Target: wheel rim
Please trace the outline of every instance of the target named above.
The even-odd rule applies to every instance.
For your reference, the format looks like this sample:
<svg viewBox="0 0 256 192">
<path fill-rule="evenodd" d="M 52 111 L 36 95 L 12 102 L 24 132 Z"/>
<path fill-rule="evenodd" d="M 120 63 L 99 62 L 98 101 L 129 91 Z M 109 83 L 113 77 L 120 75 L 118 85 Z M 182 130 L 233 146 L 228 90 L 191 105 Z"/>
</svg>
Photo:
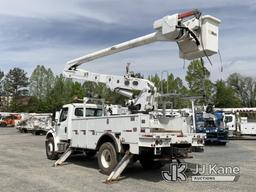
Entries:
<svg viewBox="0 0 256 192">
<path fill-rule="evenodd" d="M 101 157 L 101 162 L 104 168 L 109 168 L 111 164 L 111 152 L 107 149 L 106 149 L 102 152 Z"/>
<path fill-rule="evenodd" d="M 48 153 L 51 154 L 52 154 L 53 150 L 53 144 L 52 143 L 48 143 Z"/>
</svg>

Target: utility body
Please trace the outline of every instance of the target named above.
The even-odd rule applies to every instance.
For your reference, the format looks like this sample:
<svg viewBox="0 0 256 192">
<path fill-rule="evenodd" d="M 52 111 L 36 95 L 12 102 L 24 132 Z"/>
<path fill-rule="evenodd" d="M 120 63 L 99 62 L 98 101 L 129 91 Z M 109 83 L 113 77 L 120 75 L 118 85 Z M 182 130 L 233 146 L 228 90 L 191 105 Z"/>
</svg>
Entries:
<svg viewBox="0 0 256 192">
<path fill-rule="evenodd" d="M 63 153 L 70 147 L 74 151 L 78 151 L 93 155 L 99 152 L 98 156 L 99 160 L 99 166 L 102 172 L 109 174 L 113 169 L 117 163 L 117 154 L 121 156 L 127 151 L 134 155 L 134 159 L 139 160 L 144 167 L 152 167 L 160 161 L 176 159 L 190 158 L 189 154 L 192 146 L 203 146 L 204 142 L 204 134 L 190 133 L 184 133 L 180 127 L 174 126 L 173 121 L 176 117 L 168 117 L 160 116 L 154 112 L 147 114 L 140 113 L 121 115 L 109 115 L 104 104 L 92 104 L 87 102 L 94 99 L 85 98 L 85 103 L 75 103 L 64 105 L 60 113 L 56 130 L 49 131 L 47 135 L 46 146 L 47 155 L 49 159 L 56 159 L 58 154 Z M 116 155 L 112 157 L 107 157 L 107 154 L 100 150 L 104 143 L 109 143 L 113 149 Z M 116 161 L 112 166 L 112 161 Z"/>
</svg>

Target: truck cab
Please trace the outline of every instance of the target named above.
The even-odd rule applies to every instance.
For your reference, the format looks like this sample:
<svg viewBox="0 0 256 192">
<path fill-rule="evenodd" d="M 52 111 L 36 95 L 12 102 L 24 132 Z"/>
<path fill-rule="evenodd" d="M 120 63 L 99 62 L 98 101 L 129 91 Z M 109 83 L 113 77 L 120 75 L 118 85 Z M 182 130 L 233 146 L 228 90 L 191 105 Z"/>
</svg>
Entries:
<svg viewBox="0 0 256 192">
<path fill-rule="evenodd" d="M 235 114 L 225 114 L 224 116 L 224 120 L 225 126 L 228 130 L 230 136 L 234 136 L 234 134 L 235 134 L 237 130 L 236 129 L 237 125 L 236 127 L 236 118 Z"/>
<path fill-rule="evenodd" d="M 79 119 L 85 117 L 99 117 L 103 116 L 103 109 L 101 105 L 93 104 L 88 104 L 84 105 L 83 103 L 71 103 L 73 104 L 68 104 L 64 105 L 60 111 L 59 115 L 60 116 L 56 118 L 57 122 L 56 126 L 55 127 L 56 135 L 58 136 L 58 140 L 63 142 L 67 142 L 71 139 L 72 131 L 71 127 L 72 125 L 72 120 L 75 119 Z"/>
</svg>

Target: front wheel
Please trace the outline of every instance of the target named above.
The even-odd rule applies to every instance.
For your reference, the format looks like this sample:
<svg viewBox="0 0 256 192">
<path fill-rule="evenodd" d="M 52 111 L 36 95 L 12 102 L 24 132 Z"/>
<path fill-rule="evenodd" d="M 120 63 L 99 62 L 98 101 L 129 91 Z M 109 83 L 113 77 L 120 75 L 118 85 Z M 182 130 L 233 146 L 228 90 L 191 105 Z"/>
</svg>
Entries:
<svg viewBox="0 0 256 192">
<path fill-rule="evenodd" d="M 52 137 L 51 137 L 47 139 L 46 144 L 46 154 L 48 159 L 52 160 L 56 160 L 58 159 L 58 155 L 55 150 L 54 142 L 54 138 Z"/>
<path fill-rule="evenodd" d="M 7 127 L 7 124 L 3 122 L 1 122 L 0 125 L 0 127 Z"/>
<path fill-rule="evenodd" d="M 98 165 L 100 170 L 103 174 L 107 174 L 108 175 L 113 171 L 117 164 L 118 163 L 117 158 L 117 153 L 115 148 L 112 143 L 108 142 L 102 144 L 99 150 L 97 158 L 98 158 Z"/>
</svg>

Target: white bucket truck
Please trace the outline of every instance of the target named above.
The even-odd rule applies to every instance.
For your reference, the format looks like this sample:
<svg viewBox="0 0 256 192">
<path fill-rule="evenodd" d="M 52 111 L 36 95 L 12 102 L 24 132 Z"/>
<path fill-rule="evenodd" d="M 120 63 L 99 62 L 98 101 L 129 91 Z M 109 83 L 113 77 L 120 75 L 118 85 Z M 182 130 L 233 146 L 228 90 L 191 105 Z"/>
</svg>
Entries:
<svg viewBox="0 0 256 192">
<path fill-rule="evenodd" d="M 204 142 L 204 134 L 192 133 L 183 132 L 179 126 L 172 127 L 172 119 L 164 114 L 159 116 L 157 112 L 158 107 L 157 98 L 161 97 L 153 83 L 146 79 L 137 78 L 127 67 L 127 74 L 123 76 L 109 75 L 94 73 L 77 67 L 84 63 L 113 54 L 129 49 L 159 41 L 168 41 L 177 42 L 179 49 L 181 58 L 192 60 L 206 56 L 210 56 L 218 52 L 218 27 L 220 20 L 214 17 L 208 15 L 202 16 L 198 9 L 193 11 L 167 16 L 154 22 L 153 26 L 156 32 L 86 55 L 68 62 L 64 70 L 64 76 L 68 78 L 99 83 L 103 83 L 110 89 L 129 98 L 127 105 L 129 111 L 125 114 L 115 115 L 106 113 L 104 102 L 98 100 L 85 98 L 83 103 L 75 103 L 64 105 L 60 112 L 60 116 L 55 130 L 49 131 L 46 137 L 46 154 L 49 159 L 57 159 L 59 154 L 63 154 L 54 164 L 59 165 L 74 151 L 80 151 L 85 153 L 89 156 L 97 153 L 99 167 L 102 173 L 109 174 L 107 181 L 116 180 L 129 162 L 139 160 L 142 166 L 146 168 L 151 168 L 155 166 L 161 166 L 163 161 L 175 159 L 179 162 L 182 158 L 188 158 L 191 151 L 192 146 L 203 146 Z M 134 95 L 134 90 L 139 91 L 139 95 Z"/>
</svg>

